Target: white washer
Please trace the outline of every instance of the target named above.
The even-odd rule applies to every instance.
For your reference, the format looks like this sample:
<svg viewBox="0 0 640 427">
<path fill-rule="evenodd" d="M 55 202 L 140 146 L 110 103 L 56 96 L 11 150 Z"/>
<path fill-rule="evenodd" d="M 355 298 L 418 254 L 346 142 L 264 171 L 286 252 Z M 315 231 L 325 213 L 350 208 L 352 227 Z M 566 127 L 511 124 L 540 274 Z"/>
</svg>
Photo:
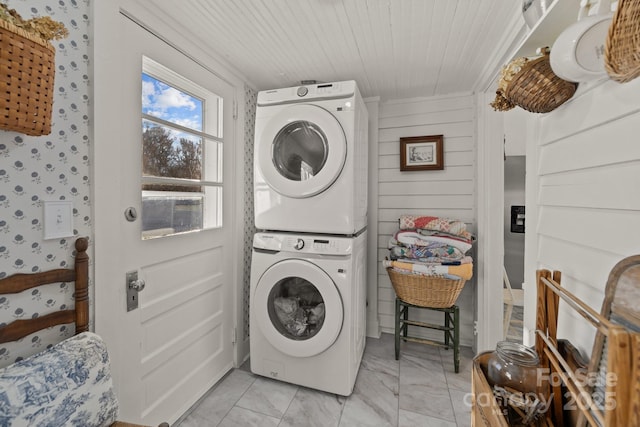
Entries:
<svg viewBox="0 0 640 427">
<path fill-rule="evenodd" d="M 368 112 L 354 81 L 340 82 L 302 86 L 259 92 L 257 101 L 254 160 L 254 188 L 255 226 L 262 230 L 307 232 L 352 235 L 363 229 L 367 222 L 367 156 Z"/>
<path fill-rule="evenodd" d="M 250 345 L 251 369 L 253 373 L 291 383 L 346 396 L 352 393 L 365 345 L 366 301 L 366 230 L 354 237 L 342 237 L 287 233 L 257 233 L 254 237 L 254 246 L 251 270 L 250 317 Z"/>
</svg>

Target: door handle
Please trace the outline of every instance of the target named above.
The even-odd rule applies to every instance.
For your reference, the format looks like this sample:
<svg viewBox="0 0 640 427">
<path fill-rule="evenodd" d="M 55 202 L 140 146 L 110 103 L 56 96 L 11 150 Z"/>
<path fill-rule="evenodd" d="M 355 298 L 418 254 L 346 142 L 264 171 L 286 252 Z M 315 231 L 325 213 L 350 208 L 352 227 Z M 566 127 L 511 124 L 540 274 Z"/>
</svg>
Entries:
<svg viewBox="0 0 640 427">
<path fill-rule="evenodd" d="M 144 289 L 146 284 L 144 280 L 140 279 L 136 279 L 129 282 L 129 288 L 139 292 L 143 290 Z"/>
<path fill-rule="evenodd" d="M 127 299 L 126 303 L 127 307 L 127 311 L 131 311 L 138 308 L 138 293 L 144 289 L 146 284 L 144 280 L 138 278 L 138 271 L 131 271 L 126 273 L 126 293 Z"/>
</svg>

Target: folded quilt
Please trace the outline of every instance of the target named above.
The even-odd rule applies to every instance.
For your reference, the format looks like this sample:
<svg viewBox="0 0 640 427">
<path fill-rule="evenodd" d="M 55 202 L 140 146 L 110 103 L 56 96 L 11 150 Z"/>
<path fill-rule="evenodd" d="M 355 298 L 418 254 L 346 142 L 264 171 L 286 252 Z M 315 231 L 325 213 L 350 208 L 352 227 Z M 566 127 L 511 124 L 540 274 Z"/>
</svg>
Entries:
<svg viewBox="0 0 640 427">
<path fill-rule="evenodd" d="M 445 218 L 429 216 L 405 215 L 401 215 L 399 223 L 400 223 L 400 230 L 409 230 L 422 229 L 434 231 L 439 231 L 462 237 L 466 239 L 471 239 L 472 235 L 466 229 L 466 224 L 462 221 Z"/>
<path fill-rule="evenodd" d="M 425 247 L 425 246 L 408 245 L 406 246 L 391 246 L 389 255 L 392 260 L 395 260 L 399 258 L 407 258 L 414 259 L 426 262 L 461 262 L 466 256 L 457 248 L 446 245 L 434 248 Z"/>
<path fill-rule="evenodd" d="M 465 239 L 459 238 L 435 236 L 426 236 L 414 231 L 401 230 L 396 233 L 390 241 L 389 245 L 394 246 L 398 243 L 405 245 L 412 245 L 429 247 L 430 248 L 446 246 L 452 246 L 458 249 L 463 253 L 465 253 L 471 249 L 472 245 L 471 241 Z"/>
<path fill-rule="evenodd" d="M 422 229 L 411 230 L 411 231 L 415 231 L 423 235 L 428 236 L 432 236 L 447 237 L 465 241 L 471 243 L 475 240 L 475 236 L 469 234 L 469 238 L 453 234 L 440 231 L 437 231 Z"/>
<path fill-rule="evenodd" d="M 446 265 L 450 266 L 466 264 L 473 264 L 473 259 L 469 256 L 465 256 L 461 259 L 457 260 L 449 260 L 435 257 L 417 258 L 398 257 L 394 257 L 390 255 L 389 259 L 396 261 L 412 263 L 433 264 L 442 265 Z"/>
<path fill-rule="evenodd" d="M 454 266 L 438 265 L 429 265 L 417 263 L 411 263 L 396 261 L 383 260 L 383 264 L 385 268 L 391 267 L 414 272 L 430 275 L 454 275 L 466 280 L 472 279 L 473 274 L 473 264 L 466 264 Z"/>
</svg>

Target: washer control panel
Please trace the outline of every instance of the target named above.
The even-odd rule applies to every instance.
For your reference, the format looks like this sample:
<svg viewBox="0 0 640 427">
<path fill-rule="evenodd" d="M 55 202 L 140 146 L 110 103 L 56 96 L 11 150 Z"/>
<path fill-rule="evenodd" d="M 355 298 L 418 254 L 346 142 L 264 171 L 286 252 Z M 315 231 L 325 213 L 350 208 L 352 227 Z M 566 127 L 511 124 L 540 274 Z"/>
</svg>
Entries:
<svg viewBox="0 0 640 427">
<path fill-rule="evenodd" d="M 346 255 L 351 254 L 352 248 L 352 238 L 346 237 L 321 236 L 313 235 L 293 235 L 281 233 L 256 233 L 254 236 L 254 248 L 266 250 L 311 254 L 336 255 Z"/>
</svg>

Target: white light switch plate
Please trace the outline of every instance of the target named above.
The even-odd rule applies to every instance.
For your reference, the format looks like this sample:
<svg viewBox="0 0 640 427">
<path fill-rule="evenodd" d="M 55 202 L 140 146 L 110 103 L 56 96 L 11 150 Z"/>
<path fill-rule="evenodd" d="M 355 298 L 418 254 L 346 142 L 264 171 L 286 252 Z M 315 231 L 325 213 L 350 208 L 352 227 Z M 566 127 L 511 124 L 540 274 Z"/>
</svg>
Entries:
<svg viewBox="0 0 640 427">
<path fill-rule="evenodd" d="M 69 201 L 44 201 L 44 239 L 52 239 L 73 236 L 73 202 Z"/>
</svg>

